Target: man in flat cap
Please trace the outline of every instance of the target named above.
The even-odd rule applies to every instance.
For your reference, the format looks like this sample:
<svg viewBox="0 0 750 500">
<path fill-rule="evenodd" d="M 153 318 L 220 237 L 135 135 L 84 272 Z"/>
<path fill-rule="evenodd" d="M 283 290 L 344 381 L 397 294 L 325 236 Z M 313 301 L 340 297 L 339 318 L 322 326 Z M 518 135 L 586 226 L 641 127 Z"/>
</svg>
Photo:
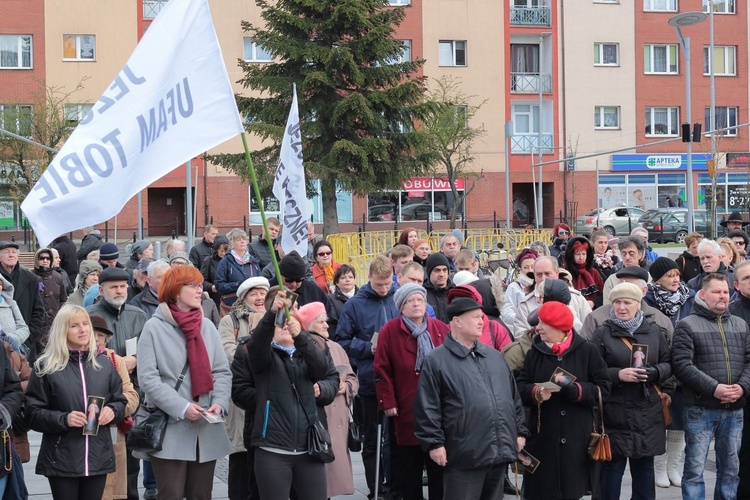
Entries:
<svg viewBox="0 0 750 500">
<path fill-rule="evenodd" d="M 462 297 L 454 300 L 446 307 L 451 329 L 442 346 L 435 348 L 423 362 L 415 402 L 415 433 L 422 447 L 439 466 L 444 467 L 444 497 L 453 500 L 478 500 L 502 498 L 507 465 L 518 459 L 518 452 L 524 448 L 528 431 L 524 423 L 524 412 L 513 376 L 501 353 L 479 342 L 482 332 L 484 314 L 479 304 L 473 299 Z"/>
<path fill-rule="evenodd" d="M 19 245 L 12 241 L 0 241 L 0 274 L 14 286 L 13 298 L 16 302 L 23 318 L 30 330 L 30 335 L 24 344 L 28 350 L 27 357 L 32 364 L 40 353 L 36 353 L 36 346 L 43 336 L 43 324 L 45 316 L 44 304 L 39 288 L 39 282 L 34 272 L 18 263 L 19 251 Z"/>
</svg>

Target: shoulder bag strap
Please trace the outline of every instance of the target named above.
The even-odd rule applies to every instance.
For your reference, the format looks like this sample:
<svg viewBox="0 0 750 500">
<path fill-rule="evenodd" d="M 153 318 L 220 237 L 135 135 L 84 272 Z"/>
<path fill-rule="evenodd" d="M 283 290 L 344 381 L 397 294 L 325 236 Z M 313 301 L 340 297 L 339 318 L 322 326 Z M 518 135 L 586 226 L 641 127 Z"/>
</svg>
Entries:
<svg viewBox="0 0 750 500">
<path fill-rule="evenodd" d="M 601 390 L 599 386 L 595 386 L 597 387 L 598 399 L 601 421 L 602 435 L 606 435 L 605 427 L 604 423 L 603 402 L 602 397 Z"/>
<path fill-rule="evenodd" d="M 182 384 L 185 378 L 188 368 L 188 362 L 187 360 L 178 379 L 174 387 L 175 391 L 178 391 Z"/>
<path fill-rule="evenodd" d="M 307 411 L 302 402 L 299 394 L 296 387 L 296 385 L 292 380 L 291 385 L 291 386 L 298 402 L 300 405 L 304 413 L 309 425 L 312 427 L 313 423 Z"/>
<path fill-rule="evenodd" d="M 664 397 L 662 392 L 656 383 L 651 383 L 660 399 L 661 401 Z M 632 354 L 632 344 L 626 339 L 622 337 L 619 338 L 627 345 L 631 352 Z"/>
</svg>

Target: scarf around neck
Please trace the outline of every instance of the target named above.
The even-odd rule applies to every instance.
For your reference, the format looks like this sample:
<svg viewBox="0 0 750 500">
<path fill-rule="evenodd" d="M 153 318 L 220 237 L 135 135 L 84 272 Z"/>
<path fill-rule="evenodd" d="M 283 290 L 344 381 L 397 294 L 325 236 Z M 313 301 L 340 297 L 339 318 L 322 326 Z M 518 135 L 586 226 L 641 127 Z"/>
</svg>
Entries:
<svg viewBox="0 0 750 500">
<path fill-rule="evenodd" d="M 614 308 L 610 312 L 610 320 L 616 325 L 625 330 L 629 333 L 632 334 L 639 328 L 643 321 L 643 314 L 642 310 L 638 309 L 634 318 L 630 320 L 625 321 L 615 317 Z"/>
<path fill-rule="evenodd" d="M 243 256 L 239 256 L 233 248 L 230 252 L 230 253 L 234 258 L 238 264 L 243 265 L 249 262 L 250 260 L 250 255 L 248 251 L 247 250 Z"/>
<path fill-rule="evenodd" d="M 681 282 L 678 290 L 674 292 L 669 291 L 657 283 L 649 283 L 648 286 L 653 293 L 656 307 L 669 318 L 673 318 L 678 313 L 680 309 L 685 303 L 689 297 L 689 290 L 685 282 Z"/>
<path fill-rule="evenodd" d="M 296 346 L 286 347 L 282 345 L 276 341 L 272 341 L 271 345 L 275 348 L 279 349 L 283 351 L 291 358 L 292 358 L 296 350 Z"/>
<path fill-rule="evenodd" d="M 594 253 L 594 258 L 596 265 L 600 268 L 605 269 L 613 267 L 612 250 L 607 250 L 604 254 L 600 254 Z"/>
<path fill-rule="evenodd" d="M 573 331 L 568 332 L 562 342 L 550 344 L 548 344 L 553 354 L 557 356 L 561 356 L 563 354 L 568 350 L 572 343 L 573 337 Z"/>
<path fill-rule="evenodd" d="M 412 337 L 416 339 L 417 343 L 417 356 L 415 366 L 415 371 L 420 372 L 422 364 L 427 355 L 435 348 L 427 328 L 427 324 L 428 320 L 426 315 L 421 325 L 416 323 L 407 317 L 402 315 L 403 324 L 409 329 Z"/>
<path fill-rule="evenodd" d="M 214 388 L 212 370 L 207 351 L 201 332 L 203 313 L 200 308 L 184 311 L 175 304 L 169 303 L 168 307 L 178 327 L 185 337 L 188 362 L 191 379 L 191 394 L 195 401 L 202 394 L 210 392 Z"/>
</svg>

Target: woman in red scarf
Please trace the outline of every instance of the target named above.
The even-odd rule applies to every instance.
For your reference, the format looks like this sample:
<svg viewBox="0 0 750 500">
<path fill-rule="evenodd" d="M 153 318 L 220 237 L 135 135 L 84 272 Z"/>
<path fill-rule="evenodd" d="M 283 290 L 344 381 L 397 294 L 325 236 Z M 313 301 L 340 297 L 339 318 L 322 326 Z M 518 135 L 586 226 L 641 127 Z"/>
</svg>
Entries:
<svg viewBox="0 0 750 500">
<path fill-rule="evenodd" d="M 224 425 L 219 423 L 229 410 L 232 377 L 219 335 L 213 323 L 203 316 L 201 305 L 203 277 L 198 270 L 189 266 L 172 267 L 164 274 L 159 291 L 159 305 L 154 314 L 144 327 L 137 345 L 138 378 L 145 395 L 144 403 L 150 407 L 157 407 L 167 413 L 169 418 L 161 451 L 155 452 L 146 457 L 151 460 L 159 490 L 159 498 L 173 498 L 210 499 L 212 495 L 213 476 L 216 460 L 229 454 L 230 444 Z M 179 388 L 174 390 L 184 370 L 185 376 Z"/>
<path fill-rule="evenodd" d="M 538 314 L 537 335 L 531 340 L 532 346 L 525 358 L 517 383 L 524 405 L 531 409 L 528 425 L 531 435 L 527 440 L 525 450 L 538 459 L 540 463 L 533 476 L 527 473 L 524 477 L 524 499 L 577 499 L 582 497 L 586 489 L 590 462 L 587 455 L 587 446 L 592 427 L 592 407 L 598 404 L 598 387 L 605 398 L 609 393 L 611 384 L 606 365 L 596 346 L 578 335 L 573 329 L 574 316 L 569 307 L 560 302 L 548 301 L 532 314 Z M 540 385 L 550 380 L 562 387 L 555 392 Z"/>
<path fill-rule="evenodd" d="M 601 275 L 594 266 L 594 251 L 593 246 L 587 238 L 581 236 L 577 236 L 569 239 L 565 252 L 564 266 L 571 274 L 573 278 L 573 287 L 581 292 L 581 293 L 588 302 L 590 307 L 594 309 L 602 305 L 604 284 Z"/>
</svg>

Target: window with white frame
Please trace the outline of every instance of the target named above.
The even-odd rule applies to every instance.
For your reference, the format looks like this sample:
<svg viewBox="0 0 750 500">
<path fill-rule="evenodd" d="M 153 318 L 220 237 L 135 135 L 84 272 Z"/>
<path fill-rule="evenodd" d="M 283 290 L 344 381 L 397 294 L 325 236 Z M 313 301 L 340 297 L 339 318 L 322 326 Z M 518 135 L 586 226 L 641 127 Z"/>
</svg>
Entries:
<svg viewBox="0 0 750 500">
<path fill-rule="evenodd" d="M 732 76 L 736 75 L 736 52 L 737 50 L 735 46 L 714 46 L 713 70 L 715 76 Z M 703 75 L 710 75 L 710 46 L 703 46 Z"/>
<path fill-rule="evenodd" d="M 540 125 L 539 116 L 539 106 L 531 104 L 514 104 L 512 110 L 512 117 L 514 134 L 524 135 L 533 134 L 538 134 Z"/>
<path fill-rule="evenodd" d="M 386 62 L 387 65 L 409 62 L 412 60 L 411 49 L 411 40 L 401 40 L 403 47 L 402 51 L 400 56 L 389 58 Z"/>
<path fill-rule="evenodd" d="M 32 35 L 0 35 L 0 69 L 31 69 L 33 66 Z"/>
<path fill-rule="evenodd" d="M 736 14 L 736 0 L 703 0 L 703 12 L 709 13 L 709 6 L 713 4 L 713 10 L 715 14 Z"/>
<path fill-rule="evenodd" d="M 264 47 L 256 43 L 249 37 L 244 37 L 243 41 L 244 45 L 243 50 L 243 59 L 248 62 L 273 62 L 273 55 Z"/>
<path fill-rule="evenodd" d="M 406 6 L 411 5 L 411 0 L 389 0 L 388 5 L 393 6 Z"/>
<path fill-rule="evenodd" d="M 95 61 L 95 35 L 74 35 L 63 35 L 63 60 L 68 61 Z"/>
<path fill-rule="evenodd" d="M 644 72 L 647 74 L 678 74 L 678 52 L 676 44 L 646 44 L 644 47 Z"/>
<path fill-rule="evenodd" d="M 83 120 L 89 111 L 93 108 L 93 104 L 87 103 L 80 104 L 64 104 L 64 115 L 66 120 L 70 125 L 75 126 L 82 120 Z"/>
<path fill-rule="evenodd" d="M 619 43 L 610 43 L 598 42 L 594 44 L 594 64 L 597 66 L 619 66 Z"/>
<path fill-rule="evenodd" d="M 677 12 L 677 0 L 644 0 L 643 3 L 644 4 L 643 11 L 658 11 Z"/>
<path fill-rule="evenodd" d="M 595 129 L 620 129 L 620 107 L 616 106 L 595 106 L 594 121 L 594 125 Z"/>
<path fill-rule="evenodd" d="M 726 136 L 737 136 L 737 128 L 730 128 L 738 125 L 738 107 L 731 107 L 717 106 L 715 109 L 715 120 L 716 130 L 725 129 L 719 134 Z M 706 106 L 705 111 L 705 120 L 704 129 L 706 132 L 711 131 L 711 123 L 710 116 L 711 108 Z"/>
<path fill-rule="evenodd" d="M 679 135 L 679 107 L 647 107 L 645 111 L 645 136 L 675 136 Z"/>
<path fill-rule="evenodd" d="M 13 133 L 26 137 L 31 136 L 32 121 L 33 115 L 33 105 L 0 105 L 0 127 Z"/>
<path fill-rule="evenodd" d="M 439 43 L 439 66 L 466 66 L 466 41 L 446 40 L 441 40 Z"/>
</svg>

